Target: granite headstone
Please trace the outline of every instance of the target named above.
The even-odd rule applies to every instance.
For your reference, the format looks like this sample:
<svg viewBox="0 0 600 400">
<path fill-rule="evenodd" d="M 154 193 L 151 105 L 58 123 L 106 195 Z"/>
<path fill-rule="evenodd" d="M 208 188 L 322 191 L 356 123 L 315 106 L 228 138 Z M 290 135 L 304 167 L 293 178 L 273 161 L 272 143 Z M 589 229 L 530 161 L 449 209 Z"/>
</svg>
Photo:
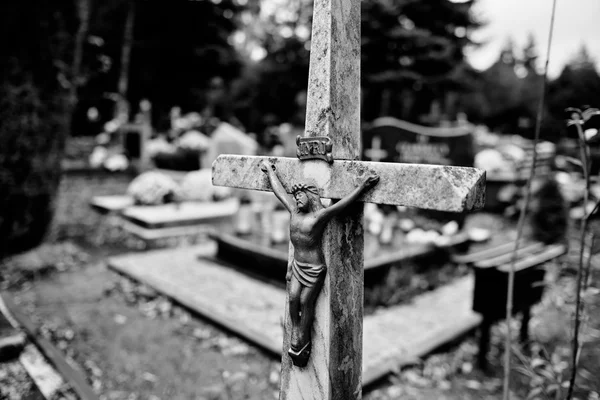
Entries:
<svg viewBox="0 0 600 400">
<path fill-rule="evenodd" d="M 391 117 L 382 117 L 371 122 L 363 129 L 362 142 L 363 149 L 362 154 L 364 160 L 374 161 L 463 166 L 473 167 L 474 154 L 472 126 L 467 124 L 447 127 L 428 127 L 407 122 Z"/>
</svg>

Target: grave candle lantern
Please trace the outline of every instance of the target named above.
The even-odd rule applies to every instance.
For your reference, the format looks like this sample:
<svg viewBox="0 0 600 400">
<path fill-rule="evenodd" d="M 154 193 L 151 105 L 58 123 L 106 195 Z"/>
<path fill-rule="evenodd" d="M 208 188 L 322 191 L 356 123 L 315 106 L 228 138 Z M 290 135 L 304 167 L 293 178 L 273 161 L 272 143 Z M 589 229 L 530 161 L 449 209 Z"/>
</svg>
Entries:
<svg viewBox="0 0 600 400">
<path fill-rule="evenodd" d="M 251 200 L 247 196 L 243 196 L 240 200 L 240 206 L 236 218 L 235 230 L 238 235 L 246 235 L 251 233 L 253 220 L 254 220 Z"/>
<path fill-rule="evenodd" d="M 279 202 L 276 206 L 272 215 L 271 234 L 271 242 L 274 244 L 284 243 L 284 242 L 288 241 L 288 236 L 287 232 L 289 229 L 289 215 L 287 211 Z"/>
</svg>

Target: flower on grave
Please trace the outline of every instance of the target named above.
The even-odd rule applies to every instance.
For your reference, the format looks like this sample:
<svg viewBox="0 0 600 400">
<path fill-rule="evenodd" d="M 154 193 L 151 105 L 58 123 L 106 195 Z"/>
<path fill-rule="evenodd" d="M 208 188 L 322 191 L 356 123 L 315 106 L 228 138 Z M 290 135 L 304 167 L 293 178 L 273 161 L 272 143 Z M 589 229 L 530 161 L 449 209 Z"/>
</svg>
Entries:
<svg viewBox="0 0 600 400">
<path fill-rule="evenodd" d="M 159 136 L 158 138 L 150 140 L 146 145 L 145 149 L 151 158 L 152 158 L 158 154 L 174 154 L 176 151 L 176 147 L 168 142 L 165 138 Z"/>
<path fill-rule="evenodd" d="M 101 146 L 105 146 L 109 144 L 111 140 L 111 138 L 110 134 L 106 132 L 101 132 L 103 133 L 98 134 L 95 138 L 96 143 Z"/>
<path fill-rule="evenodd" d="M 475 155 L 474 167 L 479 168 L 486 170 L 488 173 L 502 171 L 510 168 L 507 161 L 500 151 L 493 149 L 484 149 Z"/>
<path fill-rule="evenodd" d="M 114 119 L 112 120 L 107 122 L 104 126 L 104 131 L 108 133 L 112 133 L 117 131 L 119 128 L 121 124 L 119 120 L 118 119 Z"/>
<path fill-rule="evenodd" d="M 179 116 L 172 119 L 172 128 L 177 131 L 187 131 L 195 128 L 201 126 L 203 121 L 201 115 L 196 112 L 192 112 L 183 116 Z"/>
<path fill-rule="evenodd" d="M 89 157 L 89 163 L 92 168 L 100 168 L 106 160 L 108 158 L 109 154 L 108 150 L 105 147 L 101 146 L 96 146 L 93 150 Z"/>
<path fill-rule="evenodd" d="M 201 152 L 207 150 L 210 144 L 210 140 L 207 136 L 196 130 L 190 130 L 185 133 L 179 137 L 178 142 L 178 147 L 182 149 L 193 151 Z"/>
<path fill-rule="evenodd" d="M 188 121 L 184 118 L 180 118 L 182 117 L 173 120 L 173 129 L 176 130 L 180 131 L 184 130 L 188 128 Z"/>
<path fill-rule="evenodd" d="M 110 171 L 122 171 L 126 170 L 129 166 L 129 160 L 125 155 L 121 154 L 113 154 L 106 159 L 103 164 L 106 169 Z"/>
<path fill-rule="evenodd" d="M 420 228 L 415 228 L 409 232 L 406 236 L 406 243 L 435 243 L 441 236 L 439 232 L 432 230 L 426 231 Z"/>
<path fill-rule="evenodd" d="M 185 118 L 186 118 L 190 127 L 190 129 L 201 126 L 203 121 L 202 116 L 197 112 L 191 112 L 187 114 L 186 114 Z"/>
<path fill-rule="evenodd" d="M 211 169 L 202 169 L 197 171 L 193 171 L 186 174 L 181 183 L 181 195 L 183 199 L 190 201 L 208 201 L 221 200 L 230 197 L 232 193 L 231 188 L 212 186 Z"/>
<path fill-rule="evenodd" d="M 142 174 L 135 178 L 130 184 L 127 191 L 128 195 L 132 196 L 136 204 L 143 205 L 156 205 L 163 204 L 177 200 L 181 198 L 181 190 L 176 181 L 167 175 L 156 171 L 150 171 Z"/>
</svg>

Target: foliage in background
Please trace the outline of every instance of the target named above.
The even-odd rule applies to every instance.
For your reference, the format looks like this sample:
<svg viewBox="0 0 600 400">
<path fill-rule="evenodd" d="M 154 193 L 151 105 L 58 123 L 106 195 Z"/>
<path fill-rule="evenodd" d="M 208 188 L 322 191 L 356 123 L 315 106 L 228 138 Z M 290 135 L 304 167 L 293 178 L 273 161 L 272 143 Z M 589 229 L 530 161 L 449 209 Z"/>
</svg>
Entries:
<svg viewBox="0 0 600 400">
<path fill-rule="evenodd" d="M 441 118 L 453 119 L 461 112 L 465 112 L 470 121 L 486 124 L 498 133 L 519 134 L 529 138 L 533 136 L 539 94 L 536 89 L 540 84 L 542 77 L 539 71 L 539 52 L 532 34 L 522 48 L 517 49 L 510 38 L 495 63 L 485 71 L 476 71 L 464 59 L 464 50 L 478 44 L 471 41 L 471 33 L 485 23 L 475 18 L 472 12 L 474 1 L 455 3 L 447 1 L 400 1 L 370 0 L 362 2 L 362 38 L 363 118 L 368 121 L 380 116 L 388 115 L 425 124 L 434 124 L 439 121 L 423 119 L 438 104 Z M 312 5 L 310 1 L 302 0 L 289 7 L 285 1 L 273 1 L 268 8 L 255 0 L 240 14 L 241 26 L 232 36 L 234 44 L 245 60 L 241 76 L 232 84 L 235 113 L 249 131 L 260 132 L 269 124 L 285 122 L 303 125 L 305 93 L 308 71 Z M 562 113 L 567 104 L 594 104 L 600 95 L 600 76 L 586 51 L 583 47 L 559 77 L 549 83 L 548 104 L 544 109 L 542 132 L 545 140 L 556 140 L 564 134 L 561 128 Z"/>
<path fill-rule="evenodd" d="M 369 121 L 382 113 L 410 120 L 418 120 L 419 115 L 428 113 L 432 99 L 443 97 L 448 89 L 464 90 L 464 83 L 471 79 L 474 72 L 464 61 L 463 49 L 470 44 L 470 33 L 480 25 L 471 14 L 472 1 L 457 3 L 439 0 L 426 2 L 404 0 L 400 1 L 371 0 L 362 2 L 362 41 L 363 117 Z M 242 13 L 241 19 L 246 21 L 241 30 L 232 36 L 236 45 L 248 59 L 241 79 L 234 85 L 236 108 L 242 121 L 250 131 L 259 132 L 270 122 L 292 122 L 299 125 L 304 123 L 304 104 L 308 73 L 312 1 L 303 0 L 295 2 L 273 1 L 267 5 L 252 1 L 246 14 Z M 451 96 L 447 101 L 453 105 L 457 100 Z"/>
<path fill-rule="evenodd" d="M 126 18 L 131 1 L 136 5 L 131 57 L 128 97 L 133 114 L 140 99 L 147 98 L 153 103 L 154 124 L 160 131 L 168 128 L 168 114 L 171 107 L 180 105 L 184 111 L 201 111 L 215 95 L 211 92 L 210 81 L 213 76 L 222 76 L 225 87 L 218 97 L 215 114 L 226 121 L 234 115 L 249 132 L 261 133 L 267 126 L 288 122 L 301 126 L 304 121 L 312 16 L 312 0 L 289 1 L 225 0 L 219 2 L 180 0 L 170 1 L 168 11 L 160 3 L 136 0 L 107 0 L 103 2 L 94 2 L 84 60 L 88 81 L 81 91 L 81 102 L 75 117 L 75 134 L 99 133 L 102 124 L 87 121 L 86 113 L 91 106 L 98 107 L 103 121 L 112 117 L 119 76 Z M 437 124 L 441 118 L 452 120 L 463 111 L 471 121 L 488 125 L 495 131 L 532 137 L 537 96 L 535 89 L 539 84 L 538 51 L 532 35 L 523 48 L 517 49 L 509 39 L 497 62 L 484 72 L 475 71 L 465 60 L 464 50 L 478 44 L 471 41 L 471 33 L 485 23 L 475 17 L 471 9 L 477 0 L 457 3 L 448 1 L 370 0 L 362 2 L 362 40 L 363 118 L 368 121 L 385 114 L 424 124 Z M 557 139 L 562 133 L 558 126 L 566 103 L 572 105 L 579 92 L 582 104 L 594 104 L 600 95 L 600 78 L 589 56 L 583 48 L 556 80 L 550 84 L 548 107 L 544 112 L 544 139 Z"/>
<path fill-rule="evenodd" d="M 548 106 L 551 113 L 561 120 L 565 109 L 569 107 L 575 107 L 583 109 L 587 106 L 597 106 L 600 102 L 600 76 L 593 61 L 584 45 L 578 52 L 566 66 L 558 77 L 550 83 L 549 88 Z M 574 133 L 571 137 L 578 138 Z"/>
<path fill-rule="evenodd" d="M 485 124 L 495 131 L 500 133 L 519 134 L 529 138 L 533 137 L 536 115 L 536 105 L 539 101 L 538 94 L 535 88 L 539 86 L 542 78 L 537 64 L 538 50 L 534 39 L 531 35 L 523 48 L 517 49 L 510 38 L 501 51 L 497 60 L 492 66 L 475 77 L 471 91 L 461 102 L 462 108 L 472 121 Z M 543 139 L 555 141 L 564 135 L 562 124 L 564 108 L 575 105 L 579 107 L 600 102 L 600 76 L 585 47 L 582 47 L 557 78 L 548 82 L 547 102 L 544 106 L 542 131 Z"/>
<path fill-rule="evenodd" d="M 465 62 L 464 49 L 471 44 L 471 33 L 481 25 L 470 10 L 476 1 L 468 1 L 459 3 L 439 0 L 426 2 L 409 0 L 396 1 L 371 0 L 363 2 L 362 27 L 362 63 L 363 85 L 365 89 L 364 116 L 368 121 L 383 114 L 419 122 L 419 116 L 429 113 L 432 100 L 439 100 L 445 113 L 455 114 L 454 106 L 456 101 L 451 92 L 461 92 L 465 90 L 472 70 Z M 456 115 L 448 115 L 452 120 Z"/>
<path fill-rule="evenodd" d="M 591 189 L 592 179 L 590 175 L 591 166 L 590 151 L 590 144 L 598 141 L 600 126 L 600 110 L 591 108 L 582 110 L 575 108 L 567 108 L 566 111 L 571 114 L 568 123 L 568 127 L 574 127 L 577 133 L 580 151 L 579 165 L 585 181 L 584 204 L 584 214 L 580 222 L 579 252 L 576 285 L 575 316 L 574 315 L 571 370 L 566 400 L 571 400 L 574 393 L 581 352 L 583 345 L 580 336 L 581 327 L 585 318 L 584 302 L 582 298 L 588 286 L 587 278 L 589 274 L 590 259 L 588 260 L 586 269 L 585 245 L 589 227 L 589 220 L 597 211 L 600 206 L 600 199 L 595 201 L 594 207 L 588 211 L 587 206 L 592 194 Z"/>
<path fill-rule="evenodd" d="M 133 113 L 137 112 L 137 105 L 144 97 L 152 102 L 156 124 L 161 125 L 161 118 L 166 118 L 171 107 L 180 106 L 185 111 L 191 110 L 200 111 L 206 104 L 206 90 L 212 77 L 221 76 L 227 83 L 239 75 L 241 65 L 239 57 L 231 42 L 230 36 L 238 24 L 238 16 L 243 7 L 238 0 L 206 1 L 174 0 L 167 3 L 152 1 L 130 0 L 108 0 L 94 2 L 90 26 L 90 35 L 87 39 L 85 64 L 91 78 L 81 92 L 81 103 L 76 115 L 75 130 L 77 134 L 86 134 L 86 112 L 92 105 L 100 110 L 101 120 L 105 121 L 112 118 L 118 83 L 121 70 L 122 47 L 124 43 L 124 28 L 131 1 L 135 1 L 135 13 L 127 95 Z M 97 134 L 102 126 L 97 126 L 92 134 Z"/>
<path fill-rule="evenodd" d="M 538 54 L 537 46 L 531 34 L 525 46 L 517 51 L 512 40 L 509 39 L 500 53 L 497 61 L 479 75 L 474 84 L 474 90 L 467 97 L 464 103 L 465 110 L 471 120 L 488 125 L 493 130 L 500 133 L 519 134 L 525 137 L 533 138 L 539 94 L 537 89 L 541 84 L 543 77 L 539 72 L 537 64 Z M 548 119 L 546 108 L 544 108 L 544 124 L 543 129 L 544 137 L 548 139 L 548 130 L 556 124 L 546 123 Z"/>
<path fill-rule="evenodd" d="M 532 235 L 534 239 L 546 243 L 564 242 L 568 226 L 568 215 L 566 202 L 562 195 L 558 182 L 554 179 L 545 179 L 541 183 L 539 187 L 533 196 L 531 207 L 531 217 Z"/>
<path fill-rule="evenodd" d="M 292 2 L 276 0 L 267 3 L 252 0 L 240 16 L 242 23 L 239 30 L 232 35 L 234 45 L 244 59 L 244 67 L 240 77 L 232 85 L 232 94 L 236 115 L 250 132 L 262 132 L 267 126 L 284 122 L 292 122 L 302 125 L 304 121 L 304 112 L 299 96 L 307 89 L 311 25 L 313 5 L 311 0 L 300 0 Z"/>
</svg>

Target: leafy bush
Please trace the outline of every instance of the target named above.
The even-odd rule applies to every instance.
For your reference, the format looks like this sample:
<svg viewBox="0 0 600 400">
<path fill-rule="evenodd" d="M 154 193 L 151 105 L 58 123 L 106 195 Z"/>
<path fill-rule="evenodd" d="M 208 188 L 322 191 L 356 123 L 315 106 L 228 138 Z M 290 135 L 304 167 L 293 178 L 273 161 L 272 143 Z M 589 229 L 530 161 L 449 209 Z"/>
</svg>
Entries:
<svg viewBox="0 0 600 400">
<path fill-rule="evenodd" d="M 535 193 L 531 206 L 532 210 L 531 213 L 532 233 L 534 238 L 545 243 L 550 243 L 562 241 L 565 237 L 568 224 L 566 201 L 562 195 L 558 182 L 553 179 L 545 179 L 541 184 L 539 188 Z"/>
</svg>

